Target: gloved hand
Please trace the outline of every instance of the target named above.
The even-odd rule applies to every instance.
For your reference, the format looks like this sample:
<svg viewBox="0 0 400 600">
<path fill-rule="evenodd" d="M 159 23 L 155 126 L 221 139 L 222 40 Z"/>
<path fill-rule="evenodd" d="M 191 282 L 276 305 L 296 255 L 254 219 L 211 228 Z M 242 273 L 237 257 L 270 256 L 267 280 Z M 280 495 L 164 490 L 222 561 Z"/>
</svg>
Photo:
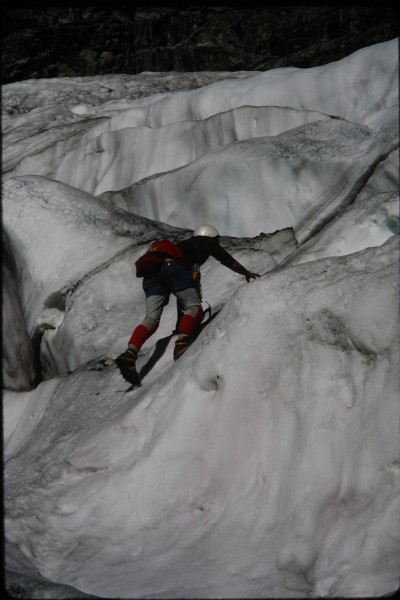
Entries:
<svg viewBox="0 0 400 600">
<path fill-rule="evenodd" d="M 248 283 L 250 281 L 248 280 L 255 278 L 253 279 L 260 277 L 260 274 L 248 271 L 246 275 L 245 276 Z"/>
</svg>

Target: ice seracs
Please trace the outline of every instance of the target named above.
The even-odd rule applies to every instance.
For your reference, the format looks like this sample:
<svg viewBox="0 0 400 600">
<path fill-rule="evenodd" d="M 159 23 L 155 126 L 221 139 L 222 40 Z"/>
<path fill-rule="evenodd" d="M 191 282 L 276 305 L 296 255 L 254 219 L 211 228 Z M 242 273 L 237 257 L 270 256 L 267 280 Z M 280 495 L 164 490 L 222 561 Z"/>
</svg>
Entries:
<svg viewBox="0 0 400 600">
<path fill-rule="evenodd" d="M 151 74 L 21 82 L 3 87 L 5 177 L 3 181 L 5 369 L 3 403 L 5 537 L 8 591 L 31 597 L 69 598 L 88 595 L 103 598 L 379 597 L 398 590 L 399 539 L 398 340 L 398 39 L 361 50 L 338 62 L 311 69 L 280 69 L 264 73 L 216 74 Z M 222 244 L 249 269 L 263 276 L 249 283 L 211 259 L 203 267 L 203 296 L 213 307 L 213 319 L 176 364 L 171 357 L 176 308 L 171 300 L 156 335 L 142 348 L 137 365 L 145 374 L 142 387 L 131 395 L 115 367 L 105 367 L 98 357 L 123 352 L 134 324 L 144 315 L 144 295 L 134 273 L 134 261 L 155 238 L 182 239 L 201 223 L 211 222 L 222 232 Z"/>
</svg>

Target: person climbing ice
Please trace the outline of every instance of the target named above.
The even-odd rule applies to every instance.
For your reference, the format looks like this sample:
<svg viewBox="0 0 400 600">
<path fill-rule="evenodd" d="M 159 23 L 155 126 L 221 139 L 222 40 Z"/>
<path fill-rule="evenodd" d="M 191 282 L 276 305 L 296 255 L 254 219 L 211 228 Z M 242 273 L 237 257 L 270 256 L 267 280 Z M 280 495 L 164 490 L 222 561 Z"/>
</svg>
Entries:
<svg viewBox="0 0 400 600">
<path fill-rule="evenodd" d="M 220 246 L 220 234 L 213 225 L 203 224 L 194 230 L 191 237 L 175 244 L 166 239 L 153 243 L 147 251 L 136 263 L 138 276 L 143 276 L 143 288 L 146 298 L 146 314 L 141 323 L 136 326 L 129 340 L 127 350 L 119 355 L 115 361 L 124 379 L 133 384 L 140 384 L 140 377 L 136 369 L 136 363 L 139 351 L 146 340 L 157 330 L 164 307 L 168 304 L 171 293 L 175 295 L 181 314 L 176 327 L 177 338 L 174 350 L 174 360 L 178 359 L 187 349 L 193 341 L 195 332 L 201 321 L 203 313 L 199 291 L 199 268 L 211 256 L 233 271 L 246 277 L 246 281 L 261 276 L 257 273 L 250 272 Z M 139 267 L 146 262 L 146 268 Z"/>
</svg>

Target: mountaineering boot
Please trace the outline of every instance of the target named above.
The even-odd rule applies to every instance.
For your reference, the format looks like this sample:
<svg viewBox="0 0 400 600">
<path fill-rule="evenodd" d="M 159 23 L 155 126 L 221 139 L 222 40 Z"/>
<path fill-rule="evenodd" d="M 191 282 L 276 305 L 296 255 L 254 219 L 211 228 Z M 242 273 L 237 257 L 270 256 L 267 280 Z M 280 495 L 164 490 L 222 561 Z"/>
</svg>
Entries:
<svg viewBox="0 0 400 600">
<path fill-rule="evenodd" d="M 191 344 L 193 340 L 194 339 L 190 336 L 186 335 L 177 339 L 175 343 L 174 352 L 174 360 L 176 361 L 187 349 Z"/>
<path fill-rule="evenodd" d="M 136 369 L 136 362 L 138 354 L 137 350 L 132 348 L 128 348 L 125 352 L 118 356 L 115 361 L 120 371 L 123 378 L 130 383 L 140 385 L 140 377 Z"/>
</svg>

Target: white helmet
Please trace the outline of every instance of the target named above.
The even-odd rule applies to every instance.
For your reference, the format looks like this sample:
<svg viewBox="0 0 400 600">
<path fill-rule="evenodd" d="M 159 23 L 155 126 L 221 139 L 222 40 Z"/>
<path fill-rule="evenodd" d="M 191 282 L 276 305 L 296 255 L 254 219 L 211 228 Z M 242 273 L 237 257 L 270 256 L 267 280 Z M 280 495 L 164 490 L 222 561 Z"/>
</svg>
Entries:
<svg viewBox="0 0 400 600">
<path fill-rule="evenodd" d="M 193 231 L 193 236 L 202 236 L 215 237 L 219 237 L 220 235 L 217 229 L 213 226 L 209 224 L 204 224 L 199 226 Z"/>
</svg>

